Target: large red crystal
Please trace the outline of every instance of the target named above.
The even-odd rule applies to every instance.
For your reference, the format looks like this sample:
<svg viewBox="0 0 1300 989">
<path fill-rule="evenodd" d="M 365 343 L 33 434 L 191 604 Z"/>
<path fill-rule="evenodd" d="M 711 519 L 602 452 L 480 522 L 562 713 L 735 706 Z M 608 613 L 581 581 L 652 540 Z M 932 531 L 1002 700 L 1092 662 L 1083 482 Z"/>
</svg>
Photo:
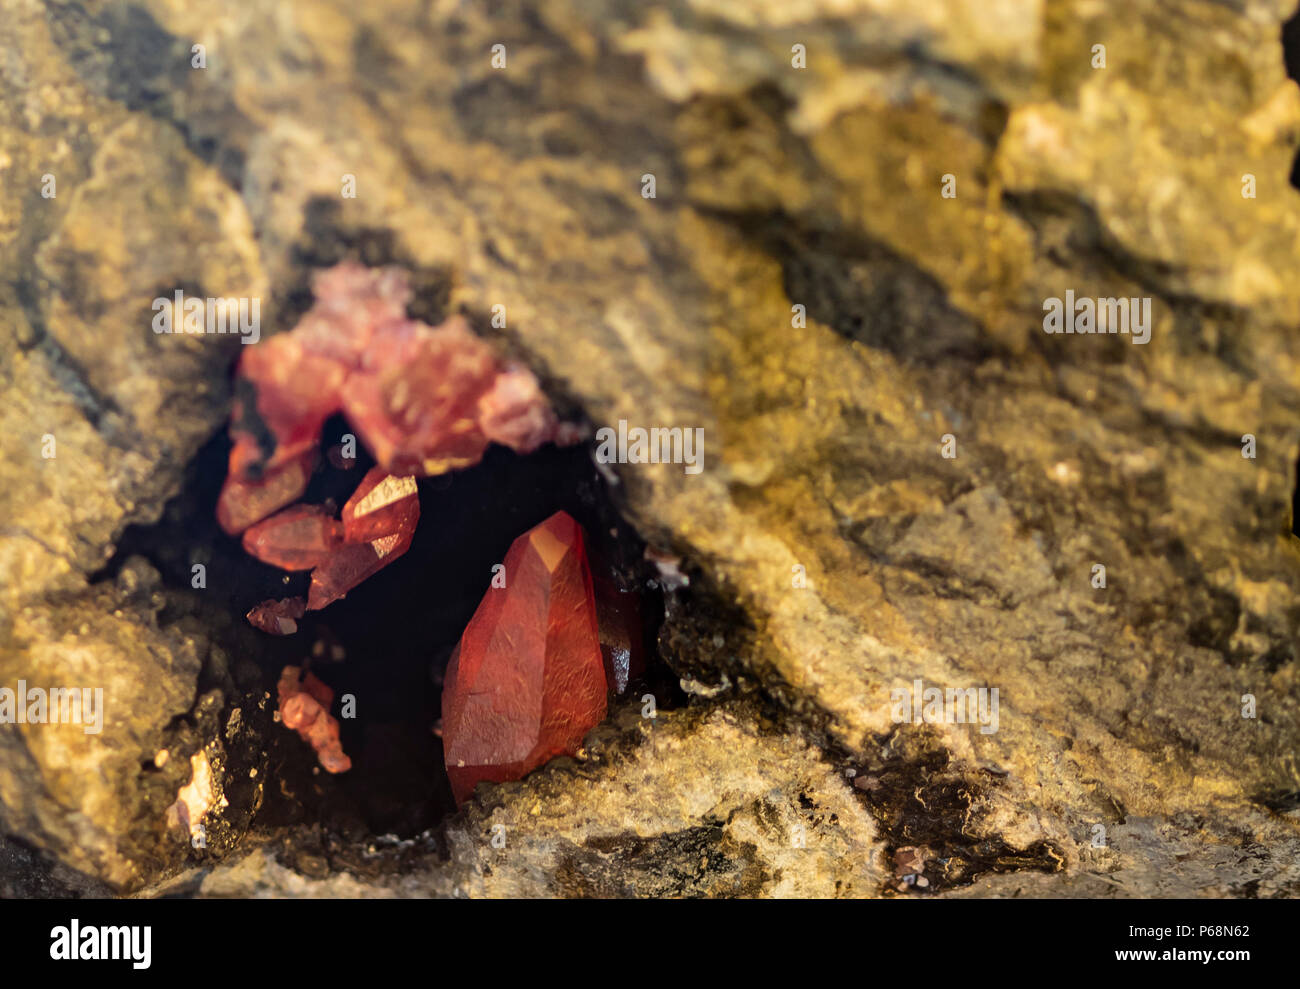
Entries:
<svg viewBox="0 0 1300 989">
<path fill-rule="evenodd" d="M 442 702 L 445 761 L 456 802 L 467 800 L 477 782 L 516 780 L 557 755 L 575 753 L 587 733 L 606 716 L 607 688 L 592 581 L 582 529 L 568 514 L 559 512 L 515 540 L 505 558 L 505 588 L 489 588 L 465 631 L 445 675 Z"/>
</svg>

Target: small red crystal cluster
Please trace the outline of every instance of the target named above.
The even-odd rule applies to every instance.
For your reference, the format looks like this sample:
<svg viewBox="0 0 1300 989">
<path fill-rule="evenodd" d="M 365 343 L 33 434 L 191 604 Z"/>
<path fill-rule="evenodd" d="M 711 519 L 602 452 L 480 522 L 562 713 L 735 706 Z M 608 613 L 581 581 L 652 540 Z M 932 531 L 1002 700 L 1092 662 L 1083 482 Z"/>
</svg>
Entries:
<svg viewBox="0 0 1300 989">
<path fill-rule="evenodd" d="M 467 799 L 478 782 L 516 780 L 556 756 L 576 753 L 585 735 L 605 717 L 608 691 L 623 691 L 640 661 L 634 611 L 607 582 L 593 580 L 583 530 L 568 513 L 558 512 L 513 541 L 505 560 L 505 586 L 489 588 L 465 631 L 446 671 L 443 690 L 443 738 L 446 766 L 457 804 Z M 609 599 L 598 606 L 598 594 Z"/>
<path fill-rule="evenodd" d="M 525 454 L 548 442 L 570 443 L 581 439 L 575 429 L 559 422 L 530 370 L 503 362 L 456 316 L 436 328 L 406 317 L 410 287 L 403 271 L 344 263 L 315 276 L 315 303 L 293 330 L 246 350 L 238 367 L 229 471 L 217 505 L 218 522 L 255 558 L 286 570 L 312 571 L 308 597 L 263 602 L 248 613 L 249 623 L 273 635 L 293 634 L 305 611 L 322 609 L 408 551 L 420 516 L 417 478 L 475 464 L 493 441 Z M 576 753 L 585 735 L 605 716 L 609 690 L 623 691 L 639 666 L 639 617 L 633 595 L 619 594 L 608 580 L 593 577 L 582 528 L 561 511 L 514 540 L 505 560 L 505 586 L 487 591 L 448 666 L 443 691 L 443 736 L 447 769 L 458 804 L 483 780 L 516 780 L 555 756 Z M 308 487 L 326 418 L 341 411 L 377 461 L 336 517 L 327 506 L 295 504 Z M 339 744 L 339 723 L 327 713 L 334 693 L 318 679 L 291 666 L 284 669 L 278 688 L 281 721 L 313 746 L 324 769 L 335 774 L 352 766 Z M 332 449 L 330 462 L 349 468 Z"/>
<path fill-rule="evenodd" d="M 237 395 L 229 427 L 233 445 L 216 516 L 230 535 L 243 534 L 244 549 L 258 559 L 284 569 L 313 571 L 305 610 L 322 609 L 407 551 L 420 516 L 415 479 L 475 464 L 493 441 L 525 454 L 552 440 L 574 441 L 573 430 L 560 424 L 529 369 L 499 361 L 491 347 L 472 333 L 462 316 L 454 316 L 436 328 L 405 315 L 412 294 L 406 273 L 397 268 L 369 269 L 353 261 L 319 272 L 313 282 L 315 303 L 291 332 L 272 337 L 243 352 L 237 373 Z M 340 521 L 322 506 L 293 504 L 309 486 L 325 419 L 341 411 L 378 462 L 345 506 Z M 282 603 L 267 602 L 250 612 L 249 621 L 271 634 L 291 634 L 298 618 Z"/>
<path fill-rule="evenodd" d="M 281 722 L 288 728 L 295 731 L 316 750 L 321 767 L 331 773 L 340 773 L 351 769 L 351 759 L 343 752 L 339 736 L 339 722 L 328 713 L 334 697 L 332 689 L 309 672 L 304 676 L 300 668 L 286 665 L 277 686 L 278 706 Z"/>
</svg>

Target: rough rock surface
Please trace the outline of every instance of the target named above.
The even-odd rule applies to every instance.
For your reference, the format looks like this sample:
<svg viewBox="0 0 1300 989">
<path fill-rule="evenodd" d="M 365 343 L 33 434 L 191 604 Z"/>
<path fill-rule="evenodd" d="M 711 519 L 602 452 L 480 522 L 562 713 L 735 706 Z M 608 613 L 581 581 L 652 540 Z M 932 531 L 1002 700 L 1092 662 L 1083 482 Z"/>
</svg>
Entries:
<svg viewBox="0 0 1300 989">
<path fill-rule="evenodd" d="M 695 580 L 664 626 L 664 654 L 699 696 L 653 724 L 623 709 L 594 766 L 548 768 L 396 850 L 394 875 L 365 868 L 359 845 L 313 857 L 288 838 L 169 881 L 199 893 L 871 895 L 899 889 L 899 869 L 925 865 L 931 893 L 1297 895 L 1300 560 L 1290 514 L 1300 430 L 1300 194 L 1287 181 L 1300 136 L 1300 89 L 1284 73 L 1285 0 L 1100 5 L 1082 0 L 806 0 L 802 2 L 505 0 L 495 5 L 307 0 L 235 7 L 213 0 L 0 1 L 0 414 L 0 686 L 26 675 L 76 680 L 91 662 L 107 688 L 117 712 L 96 748 L 54 727 L 0 727 L 0 829 L 124 890 L 171 874 L 192 852 L 160 823 L 168 795 L 139 768 L 180 731 L 186 738 L 163 773 L 173 797 L 191 751 L 210 749 L 224 799 L 207 857 L 238 846 L 257 801 L 243 775 L 261 764 L 248 682 L 229 670 L 200 599 L 160 625 L 155 601 L 92 582 L 128 523 L 158 519 L 198 446 L 225 420 L 234 338 L 155 337 L 148 304 L 172 291 L 262 298 L 268 329 L 293 325 L 311 269 L 349 255 L 411 267 L 426 305 L 461 309 L 596 423 L 704 428 L 704 467 L 619 465 L 623 508 L 647 539 L 684 557 Z M 913 682 L 1000 689 L 1000 730 L 893 724 L 889 691 Z M 1043 299 L 1075 294 L 1152 298 L 1152 340 L 1045 335 Z M 241 781 L 222 769 L 238 748 Z"/>
</svg>

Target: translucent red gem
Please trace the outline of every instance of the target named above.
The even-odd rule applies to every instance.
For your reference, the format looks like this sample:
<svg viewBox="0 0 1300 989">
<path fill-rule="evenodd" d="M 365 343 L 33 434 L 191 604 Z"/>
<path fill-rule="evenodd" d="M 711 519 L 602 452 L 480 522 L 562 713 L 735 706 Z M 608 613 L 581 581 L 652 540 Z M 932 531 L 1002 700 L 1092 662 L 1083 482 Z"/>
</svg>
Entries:
<svg viewBox="0 0 1300 989">
<path fill-rule="evenodd" d="M 325 561 L 343 539 L 343 526 L 322 507 L 313 505 L 295 505 L 257 523 L 245 531 L 242 542 L 246 552 L 263 562 L 291 571 L 312 569 Z"/>
<path fill-rule="evenodd" d="M 344 506 L 341 523 L 344 541 L 335 546 L 313 571 L 307 602 L 308 610 L 317 610 L 325 607 L 404 554 L 411 545 L 420 514 L 418 491 L 414 477 L 390 475 L 380 467 L 368 472 L 358 489 Z"/>
<path fill-rule="evenodd" d="M 457 803 L 467 799 L 478 782 L 516 780 L 555 756 L 575 753 L 587 733 L 606 716 L 607 688 L 595 600 L 582 528 L 567 513 L 559 512 L 515 540 L 505 558 L 505 588 L 489 588 L 465 631 L 444 678 L 442 731 L 446 766 Z"/>
<path fill-rule="evenodd" d="M 352 589 L 400 557 L 410 548 L 414 529 L 381 537 L 367 542 L 342 544 L 326 561 L 313 570 L 308 596 L 308 610 L 318 610 L 343 597 Z"/>
<path fill-rule="evenodd" d="M 341 512 L 344 537 L 350 542 L 362 542 L 414 528 L 419 518 L 418 490 L 415 476 L 390 474 L 382 468 L 376 467 L 368 472 Z"/>
</svg>

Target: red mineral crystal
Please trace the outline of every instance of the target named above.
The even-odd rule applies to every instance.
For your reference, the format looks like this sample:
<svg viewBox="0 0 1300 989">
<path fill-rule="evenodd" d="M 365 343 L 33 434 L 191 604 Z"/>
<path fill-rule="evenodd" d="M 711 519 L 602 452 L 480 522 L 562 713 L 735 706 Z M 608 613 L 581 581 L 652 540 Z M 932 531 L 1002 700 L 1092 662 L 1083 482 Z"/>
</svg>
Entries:
<svg viewBox="0 0 1300 989">
<path fill-rule="evenodd" d="M 349 542 L 364 542 L 403 531 L 414 531 L 420 512 L 416 477 L 392 475 L 382 468 L 376 467 L 367 473 L 342 510 L 342 523 L 345 536 Z"/>
<path fill-rule="evenodd" d="M 541 391 L 538 381 L 532 372 L 520 365 L 511 364 L 497 375 L 490 389 L 478 399 L 478 418 L 480 427 L 487 438 L 521 453 L 532 452 L 546 442 L 556 439 L 558 423 L 555 415 Z"/>
<path fill-rule="evenodd" d="M 280 636 L 295 634 L 297 630 L 297 620 L 304 616 L 307 602 L 301 597 L 292 597 L 277 601 L 272 599 L 262 602 L 247 613 L 246 618 L 253 626 L 269 634 Z"/>
<path fill-rule="evenodd" d="M 350 369 L 358 366 L 377 329 L 385 324 L 406 321 L 406 308 L 412 297 L 407 272 L 393 266 L 374 270 L 353 261 L 344 261 L 333 267 L 315 272 L 312 286 L 315 303 L 294 329 L 293 336 L 300 337 L 311 352 L 333 359 Z"/>
<path fill-rule="evenodd" d="M 252 526 L 244 532 L 242 543 L 246 552 L 263 562 L 291 571 L 311 569 L 324 562 L 343 539 L 343 526 L 322 507 L 311 505 L 294 505 Z"/>
<path fill-rule="evenodd" d="M 404 554 L 410 547 L 420 515 L 418 492 L 414 476 L 392 476 L 380 467 L 369 471 L 356 491 L 344 506 L 342 526 L 345 541 L 331 550 L 327 557 L 313 570 L 307 605 L 309 611 L 323 608 Z"/>
<path fill-rule="evenodd" d="M 309 672 L 305 677 L 297 666 L 285 666 L 277 686 L 278 704 L 281 723 L 295 731 L 316 750 L 320 765 L 329 773 L 345 772 L 351 768 L 351 760 L 343 752 L 339 738 L 339 723 L 327 712 L 333 701 L 333 690 Z"/>
<path fill-rule="evenodd" d="M 351 590 L 405 553 L 410 547 L 414 530 L 413 524 L 408 530 L 360 543 L 345 542 L 336 549 L 325 562 L 315 568 L 312 572 L 307 604 L 308 610 L 318 610 L 343 597 Z"/>
<path fill-rule="evenodd" d="M 513 541 L 505 560 L 506 587 L 489 589 L 465 631 L 445 674 L 442 707 L 446 766 L 457 803 L 467 800 L 477 782 L 516 780 L 557 755 L 575 753 L 587 733 L 606 716 L 607 689 L 592 581 L 582 529 L 571 517 L 561 511 Z"/>
<path fill-rule="evenodd" d="M 307 486 L 325 419 L 341 410 L 378 463 L 343 513 L 344 543 L 329 548 L 326 529 L 284 532 L 285 520 L 259 530 L 245 546 L 253 555 L 291 570 L 315 566 L 308 608 L 321 608 L 406 551 L 419 515 L 414 479 L 478 463 L 492 441 L 526 453 L 550 441 L 574 442 L 580 433 L 558 421 L 532 372 L 520 364 L 502 364 L 489 344 L 473 334 L 463 316 L 453 316 L 436 328 L 406 316 L 412 294 L 406 274 L 396 267 L 374 270 L 346 261 L 314 276 L 315 303 L 294 329 L 243 350 L 229 432 L 233 441 L 228 476 L 218 504 L 218 520 L 228 533 L 236 535 L 299 498 Z"/>
<path fill-rule="evenodd" d="M 314 457 L 313 450 L 308 452 L 284 464 L 267 470 L 263 478 L 257 482 L 241 480 L 234 471 L 227 476 L 218 500 L 217 517 L 220 525 L 229 535 L 237 535 L 251 525 L 301 497 L 309 483 Z"/>
<path fill-rule="evenodd" d="M 386 324 L 377 331 L 360 370 L 349 377 L 344 396 L 344 412 L 379 464 L 392 472 L 432 475 L 478 463 L 490 441 L 478 424 L 478 401 L 494 384 L 500 368 L 491 347 L 472 333 L 463 317 L 455 316 L 437 328 L 413 321 Z"/>
<path fill-rule="evenodd" d="M 257 416 L 275 439 L 276 447 L 267 466 L 273 466 L 317 445 L 321 429 L 326 419 L 340 408 L 340 394 L 348 369 L 332 358 L 312 351 L 309 344 L 295 333 L 277 335 L 244 350 L 237 373 L 255 388 Z"/>
</svg>

